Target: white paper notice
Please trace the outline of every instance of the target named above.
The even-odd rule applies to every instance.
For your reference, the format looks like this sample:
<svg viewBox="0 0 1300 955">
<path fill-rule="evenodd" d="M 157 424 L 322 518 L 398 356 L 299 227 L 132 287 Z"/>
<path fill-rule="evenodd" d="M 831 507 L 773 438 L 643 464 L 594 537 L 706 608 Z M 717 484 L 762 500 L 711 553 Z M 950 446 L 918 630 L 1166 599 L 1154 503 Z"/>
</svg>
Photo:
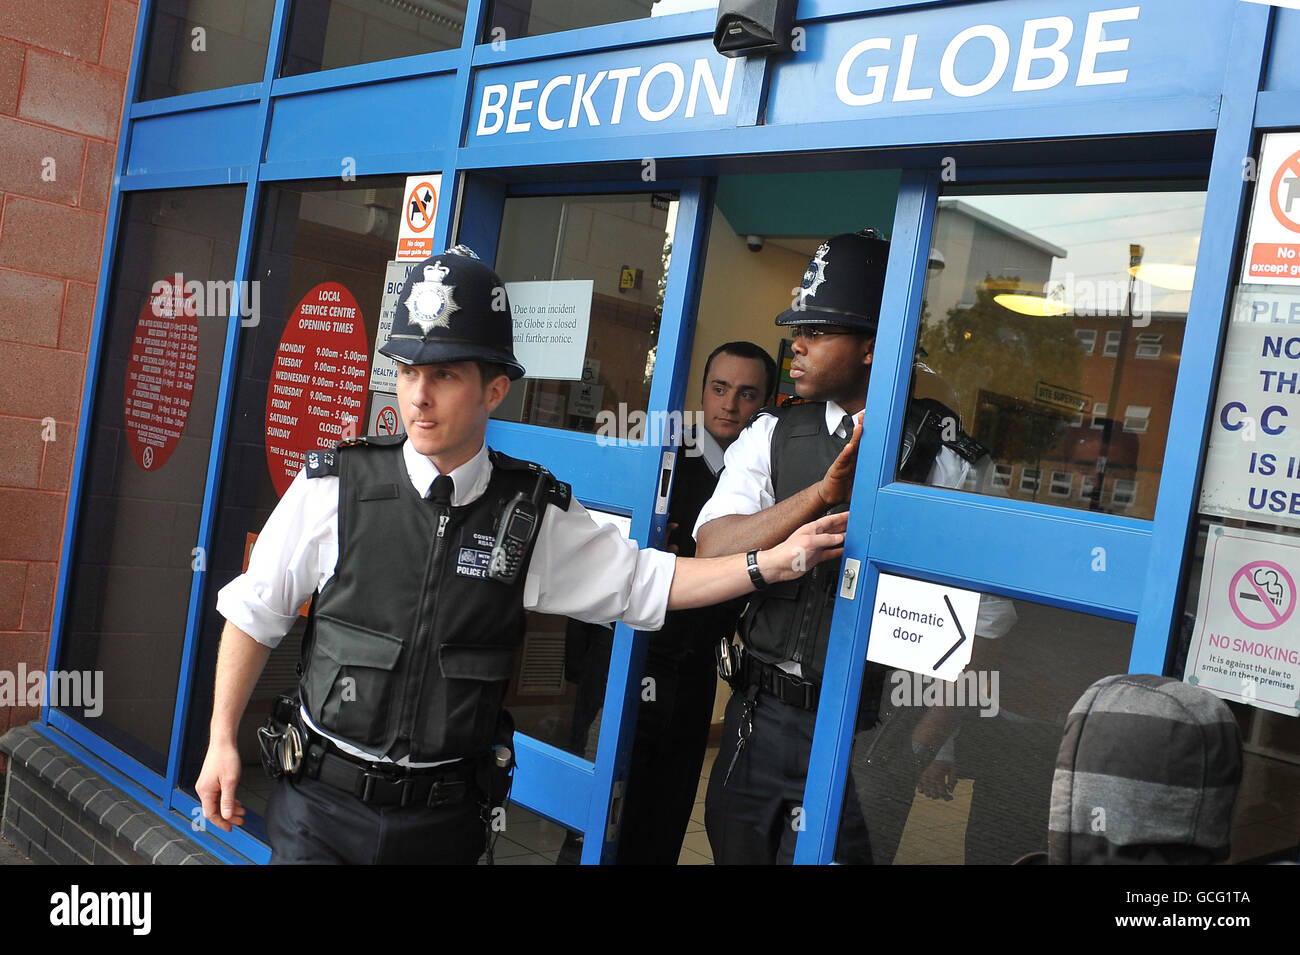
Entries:
<svg viewBox="0 0 1300 955">
<path fill-rule="evenodd" d="M 1300 527 L 1300 290 L 1257 287 L 1239 287 L 1228 329 L 1215 404 L 1200 502 L 1201 513 Z"/>
<path fill-rule="evenodd" d="M 394 261 L 387 264 L 379 317 L 379 323 L 369 385 L 370 391 L 381 391 L 395 395 L 396 387 L 397 364 L 379 351 L 380 347 L 386 345 L 392 333 L 394 318 L 403 284 L 416 263 Z"/>
<path fill-rule="evenodd" d="M 953 682 L 970 662 L 981 593 L 882 573 L 877 587 L 867 655 L 867 660 Z"/>
<path fill-rule="evenodd" d="M 528 378 L 582 380 L 586 353 L 593 288 L 592 280 L 566 280 L 505 283 L 513 318 L 515 356 L 525 368 Z"/>
<path fill-rule="evenodd" d="M 1300 619 L 1294 616 L 1297 600 L 1296 582 L 1300 577 L 1300 538 L 1213 525 L 1209 529 L 1194 630 L 1187 656 L 1185 679 L 1224 698 L 1295 716 L 1300 710 Z"/>
</svg>

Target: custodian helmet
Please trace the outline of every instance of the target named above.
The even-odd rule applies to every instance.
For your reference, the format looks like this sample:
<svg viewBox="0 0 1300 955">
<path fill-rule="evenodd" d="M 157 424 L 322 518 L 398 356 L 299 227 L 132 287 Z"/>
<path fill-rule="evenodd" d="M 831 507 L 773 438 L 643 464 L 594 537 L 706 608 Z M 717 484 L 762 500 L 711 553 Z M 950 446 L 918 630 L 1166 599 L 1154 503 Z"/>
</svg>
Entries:
<svg viewBox="0 0 1300 955">
<path fill-rule="evenodd" d="M 868 229 L 857 233 L 836 235 L 821 243 L 804 274 L 796 304 L 777 317 L 776 325 L 836 325 L 874 334 L 879 320 L 889 245 L 874 229 Z"/>
<path fill-rule="evenodd" d="M 468 360 L 502 363 L 512 381 L 521 377 L 525 370 L 513 354 L 513 319 L 506 291 L 502 280 L 468 248 L 460 245 L 422 261 L 412 270 L 401 290 L 389 341 L 379 351 L 401 364 L 417 365 Z"/>
</svg>

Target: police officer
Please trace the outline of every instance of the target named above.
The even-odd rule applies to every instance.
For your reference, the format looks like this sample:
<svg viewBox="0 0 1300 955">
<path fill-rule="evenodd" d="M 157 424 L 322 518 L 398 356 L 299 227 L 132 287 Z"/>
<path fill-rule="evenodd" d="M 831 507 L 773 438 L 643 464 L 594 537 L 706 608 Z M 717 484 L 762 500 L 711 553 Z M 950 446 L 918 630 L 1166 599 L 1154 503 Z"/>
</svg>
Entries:
<svg viewBox="0 0 1300 955">
<path fill-rule="evenodd" d="M 849 500 L 883 290 L 889 242 L 870 231 L 836 236 L 820 244 L 805 273 L 797 302 L 775 320 L 779 326 L 793 326 L 791 376 L 804 403 L 762 411 L 729 450 L 717 491 L 700 513 L 696 527 L 699 556 L 726 554 L 768 545 L 816 516 L 845 509 Z M 727 709 L 722 748 L 712 771 L 706 801 L 706 826 L 716 863 L 790 862 L 801 820 L 803 792 L 838 578 L 838 561 L 817 568 L 800 582 L 772 583 L 753 596 L 740 626 L 745 649 Z M 944 419 L 956 415 L 932 399 L 909 407 L 900 471 L 903 477 L 954 487 L 986 452 L 963 433 L 944 433 Z M 841 819 L 837 861 L 871 862 L 870 841 L 851 785 Z M 881 686 L 868 680 L 862 691 L 864 725 L 871 725 Z M 1000 627 L 987 620 L 983 605 L 976 633 L 987 637 Z M 868 666 L 868 676 L 882 681 L 884 671 Z"/>
<path fill-rule="evenodd" d="M 266 822 L 274 862 L 474 862 L 484 849 L 483 780 L 503 719 L 501 706 L 528 609 L 656 629 L 668 608 L 708 605 L 752 590 L 757 579 L 789 580 L 801 573 L 800 547 L 810 553 L 809 565 L 840 553 L 844 520 L 812 522 L 775 548 L 713 561 L 683 560 L 657 550 L 640 551 L 613 528 L 597 525 L 564 485 L 538 466 L 489 451 L 484 442 L 487 419 L 525 369 L 514 359 L 511 314 L 501 279 L 468 250 L 458 246 L 415 267 L 403 288 L 385 354 L 399 362 L 397 396 L 407 435 L 354 441 L 333 452 L 313 452 L 259 535 L 246 572 L 220 591 L 217 607 L 227 620 L 218 657 L 209 747 L 196 787 L 206 817 L 224 831 L 243 823 L 244 811 L 235 794 L 242 766 L 235 739 L 241 716 L 268 655 L 294 621 L 297 607 L 315 590 L 309 635 L 304 644 L 299 709 L 286 738 L 301 737 L 301 754 L 282 744 L 286 770 L 267 805 Z"/>
</svg>

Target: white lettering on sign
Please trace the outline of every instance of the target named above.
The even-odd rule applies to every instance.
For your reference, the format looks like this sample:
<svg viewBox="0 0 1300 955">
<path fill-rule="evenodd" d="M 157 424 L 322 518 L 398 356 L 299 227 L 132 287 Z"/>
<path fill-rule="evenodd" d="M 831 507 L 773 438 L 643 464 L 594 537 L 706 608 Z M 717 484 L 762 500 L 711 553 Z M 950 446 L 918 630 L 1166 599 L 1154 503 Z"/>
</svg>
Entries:
<svg viewBox="0 0 1300 955">
<path fill-rule="evenodd" d="M 1006 74 L 1012 55 L 1011 39 L 1001 27 L 993 24 L 977 24 L 962 30 L 948 42 L 941 57 L 938 80 L 944 91 L 953 97 L 968 98 L 982 95 L 995 87 Z M 1018 92 L 1049 89 L 1063 82 L 1071 69 L 1066 47 L 1074 33 L 1074 22 L 1065 15 L 1024 20 L 1011 91 Z M 840 59 L 835 76 L 835 96 L 848 106 L 868 106 L 883 102 L 889 81 L 891 65 L 867 54 L 892 53 L 894 46 L 892 37 L 870 37 L 853 44 Z M 1138 19 L 1139 5 L 1090 12 L 1085 29 L 1075 86 L 1090 86 L 1127 83 L 1128 69 L 1099 69 L 1099 58 L 1107 57 L 1106 66 L 1115 65 L 1113 57 L 1128 50 L 1129 36 L 1109 36 L 1108 24 Z M 934 86 L 911 86 L 919 34 L 905 34 L 900 45 L 892 101 L 903 102 L 931 99 Z M 957 78 L 958 59 L 976 69 L 977 79 L 969 83 Z M 1035 65 L 1046 60 L 1052 67 L 1044 76 L 1034 77 Z M 1055 36 L 1042 46 L 1044 33 Z"/>
<path fill-rule="evenodd" d="M 627 105 L 634 100 L 638 117 L 648 123 L 659 123 L 679 113 L 688 120 L 705 111 L 723 117 L 730 108 L 737 59 L 729 58 L 723 63 L 703 56 L 692 61 L 689 84 L 684 66 L 672 61 L 662 61 L 643 71 L 639 66 L 555 76 L 546 81 L 535 101 L 530 94 L 542 84 L 540 78 L 519 81 L 484 85 L 475 135 L 480 136 L 532 132 L 534 120 L 542 130 L 553 131 L 581 126 L 621 125 Z M 604 85 L 613 85 L 613 99 L 607 104 L 592 99 Z M 559 103 L 568 98 L 567 120 Z M 630 92 L 634 82 L 636 86 L 634 97 Z"/>
</svg>

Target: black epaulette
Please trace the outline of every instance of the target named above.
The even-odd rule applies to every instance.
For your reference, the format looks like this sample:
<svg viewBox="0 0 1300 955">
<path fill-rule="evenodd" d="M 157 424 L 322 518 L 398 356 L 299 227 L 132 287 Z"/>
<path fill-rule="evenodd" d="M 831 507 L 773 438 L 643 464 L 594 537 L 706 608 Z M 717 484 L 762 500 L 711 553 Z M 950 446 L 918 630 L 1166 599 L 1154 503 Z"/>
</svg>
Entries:
<svg viewBox="0 0 1300 955">
<path fill-rule="evenodd" d="M 504 470 L 525 471 L 535 476 L 542 485 L 541 494 L 534 498 L 540 504 L 544 502 L 553 504 L 563 511 L 567 512 L 572 496 L 571 486 L 567 483 L 560 481 L 546 468 L 536 463 L 511 457 L 493 449 L 489 449 L 489 455 L 492 466 Z"/>
<path fill-rule="evenodd" d="M 338 476 L 339 472 L 337 451 L 311 451 L 306 454 L 306 475 L 308 479 L 330 476 Z"/>
<path fill-rule="evenodd" d="M 363 435 L 340 442 L 336 447 L 340 448 L 362 446 L 387 447 L 403 443 L 407 437 L 404 433 L 394 435 Z"/>
</svg>

